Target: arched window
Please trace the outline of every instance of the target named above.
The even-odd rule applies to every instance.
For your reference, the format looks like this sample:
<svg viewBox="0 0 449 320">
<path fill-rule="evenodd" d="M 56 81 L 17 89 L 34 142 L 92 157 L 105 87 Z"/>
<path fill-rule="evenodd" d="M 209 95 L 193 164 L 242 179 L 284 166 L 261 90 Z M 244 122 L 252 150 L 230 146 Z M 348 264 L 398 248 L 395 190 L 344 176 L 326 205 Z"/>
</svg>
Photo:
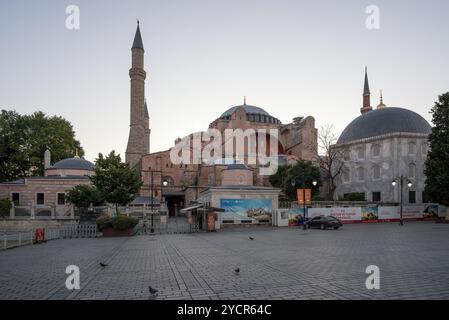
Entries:
<svg viewBox="0 0 449 320">
<path fill-rule="evenodd" d="M 380 155 L 380 145 L 378 144 L 373 144 L 371 147 L 371 155 L 374 157 L 379 157 Z"/>
<path fill-rule="evenodd" d="M 377 165 L 374 165 L 372 168 L 372 174 L 373 180 L 377 180 L 381 178 L 381 167 Z"/>
<path fill-rule="evenodd" d="M 357 177 L 359 181 L 364 181 L 364 169 L 363 167 L 359 167 L 358 169 L 357 167 Z"/>
<path fill-rule="evenodd" d="M 408 144 L 408 154 L 411 155 L 415 154 L 416 152 L 416 143 L 414 141 L 410 141 Z"/>
<path fill-rule="evenodd" d="M 165 181 L 167 182 L 167 186 L 172 186 L 174 185 L 174 181 L 172 177 L 170 176 L 164 176 L 163 178 L 163 182 Z"/>
<path fill-rule="evenodd" d="M 413 179 L 414 177 L 415 179 L 416 171 L 416 165 L 412 163 L 410 165 L 409 163 L 408 170 L 409 173 L 408 174 L 409 178 Z"/>
<path fill-rule="evenodd" d="M 350 151 L 349 149 L 345 149 L 343 152 L 343 156 L 345 161 L 349 161 L 350 159 Z"/>
<path fill-rule="evenodd" d="M 344 183 L 349 183 L 350 181 L 350 173 L 348 168 L 344 168 L 342 171 L 342 179 Z"/>
<path fill-rule="evenodd" d="M 363 147 L 358 147 L 357 150 L 357 155 L 358 159 L 363 160 L 361 159 L 365 159 L 365 148 Z"/>
<path fill-rule="evenodd" d="M 422 150 L 422 154 L 426 156 L 428 152 L 428 144 L 424 142 L 421 147 Z"/>
</svg>

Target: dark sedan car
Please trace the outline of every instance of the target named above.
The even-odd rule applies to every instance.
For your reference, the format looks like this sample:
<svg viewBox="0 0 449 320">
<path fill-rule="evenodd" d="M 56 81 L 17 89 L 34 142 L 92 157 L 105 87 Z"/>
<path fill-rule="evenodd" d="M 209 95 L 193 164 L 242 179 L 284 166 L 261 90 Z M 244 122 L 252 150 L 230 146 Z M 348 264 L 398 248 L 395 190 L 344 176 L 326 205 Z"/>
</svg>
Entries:
<svg viewBox="0 0 449 320">
<path fill-rule="evenodd" d="M 335 217 L 331 216 L 317 216 L 306 222 L 307 229 L 308 228 L 319 228 L 323 230 L 329 228 L 337 229 L 343 226 L 340 220 Z"/>
</svg>

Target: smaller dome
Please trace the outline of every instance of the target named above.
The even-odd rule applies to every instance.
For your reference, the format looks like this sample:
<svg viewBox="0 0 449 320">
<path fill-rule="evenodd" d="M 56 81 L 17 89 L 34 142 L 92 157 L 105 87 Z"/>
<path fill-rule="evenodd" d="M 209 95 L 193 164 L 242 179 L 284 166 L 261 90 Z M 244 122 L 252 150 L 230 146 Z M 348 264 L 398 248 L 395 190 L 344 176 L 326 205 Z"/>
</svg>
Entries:
<svg viewBox="0 0 449 320">
<path fill-rule="evenodd" d="M 95 169 L 95 165 L 89 161 L 86 160 L 78 157 L 73 157 L 75 158 L 69 158 L 61 160 L 55 163 L 50 169 L 71 169 L 88 170 L 92 171 Z"/>
<path fill-rule="evenodd" d="M 337 144 L 341 144 L 349 142 L 383 135 L 393 133 L 402 133 L 429 134 L 431 131 L 431 127 L 427 121 L 420 115 L 410 110 L 397 107 L 385 107 L 367 112 L 353 120 L 344 130 L 338 139 Z"/>
</svg>

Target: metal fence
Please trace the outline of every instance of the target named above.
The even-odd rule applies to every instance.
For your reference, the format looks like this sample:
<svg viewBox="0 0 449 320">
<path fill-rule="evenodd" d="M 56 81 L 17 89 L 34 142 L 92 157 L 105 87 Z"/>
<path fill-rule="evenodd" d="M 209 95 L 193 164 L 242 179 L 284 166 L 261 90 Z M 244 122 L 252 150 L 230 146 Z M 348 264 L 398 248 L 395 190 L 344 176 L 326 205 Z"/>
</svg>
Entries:
<svg viewBox="0 0 449 320">
<path fill-rule="evenodd" d="M 6 233 L 2 235 L 1 236 L 2 243 L 1 244 L 0 249 L 8 249 L 25 245 L 32 244 L 34 240 L 34 232 L 30 231 L 28 232 L 24 232 L 10 233 L 8 234 Z"/>
<path fill-rule="evenodd" d="M 194 233 L 201 232 L 199 225 L 199 223 L 194 220 L 192 223 L 188 223 L 188 219 L 185 217 L 171 217 L 167 219 L 161 219 L 162 216 L 154 215 L 152 220 L 151 216 L 141 221 L 138 226 L 138 234 L 173 234 Z"/>
<path fill-rule="evenodd" d="M 45 229 L 45 241 L 60 239 L 85 238 L 95 238 L 101 236 L 101 234 L 98 230 L 96 224 L 82 224 L 78 225 L 68 225 L 58 229 Z M 0 249 L 9 249 L 35 243 L 36 239 L 36 235 L 35 231 L 27 231 L 23 232 L 17 232 L 5 233 L 0 235 Z"/>
<path fill-rule="evenodd" d="M 68 225 L 58 230 L 59 232 L 59 238 L 94 238 L 99 236 L 100 235 L 98 231 L 97 226 L 96 224 L 79 224 L 77 225 Z"/>
</svg>

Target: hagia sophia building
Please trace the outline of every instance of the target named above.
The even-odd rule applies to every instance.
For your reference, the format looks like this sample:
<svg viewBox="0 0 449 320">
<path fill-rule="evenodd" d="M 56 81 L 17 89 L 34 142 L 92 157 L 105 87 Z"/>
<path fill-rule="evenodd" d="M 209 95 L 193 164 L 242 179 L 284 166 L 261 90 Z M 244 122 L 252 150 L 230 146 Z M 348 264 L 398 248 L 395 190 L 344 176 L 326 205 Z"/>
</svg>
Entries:
<svg viewBox="0 0 449 320">
<path fill-rule="evenodd" d="M 150 119 L 145 97 L 145 87 L 146 73 L 144 69 L 144 56 L 145 52 L 139 26 L 138 25 L 132 48 L 132 66 L 129 73 L 131 80 L 130 130 L 126 153 L 126 162 L 142 173 L 143 183 L 137 202 L 147 203 L 152 201 L 156 204 L 164 198 L 170 211 L 183 207 L 191 201 L 197 199 L 199 193 L 205 189 L 214 186 L 239 185 L 269 187 L 268 176 L 259 175 L 259 163 L 252 165 L 237 162 L 233 159 L 225 159 L 207 164 L 194 164 L 190 163 L 173 164 L 170 158 L 170 149 L 150 154 Z M 317 147 L 317 131 L 314 118 L 310 116 L 294 118 L 292 123 L 284 124 L 277 118 L 261 108 L 247 104 L 245 98 L 243 104 L 229 108 L 216 119 L 210 123 L 209 128 L 217 129 L 222 133 L 227 129 L 255 129 L 278 130 L 278 141 L 277 145 L 280 164 L 300 160 L 315 160 Z M 245 156 L 249 153 L 245 144 Z M 179 138 L 174 143 L 181 142 Z"/>
</svg>

